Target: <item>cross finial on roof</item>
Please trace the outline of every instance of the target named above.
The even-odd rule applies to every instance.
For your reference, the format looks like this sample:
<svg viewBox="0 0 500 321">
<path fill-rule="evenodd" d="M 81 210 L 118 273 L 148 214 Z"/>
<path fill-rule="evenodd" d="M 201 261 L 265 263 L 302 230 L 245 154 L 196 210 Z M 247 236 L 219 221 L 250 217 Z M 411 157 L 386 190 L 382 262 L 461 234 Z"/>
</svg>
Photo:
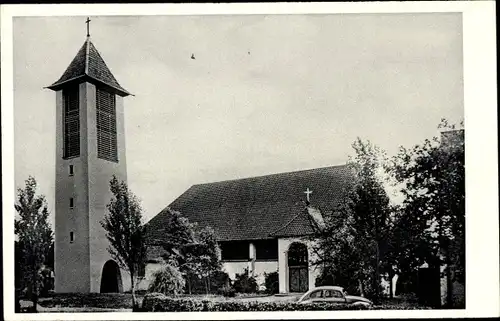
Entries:
<svg viewBox="0 0 500 321">
<path fill-rule="evenodd" d="M 89 26 L 89 25 L 91 21 L 88 16 L 87 19 L 85 22 L 87 25 L 87 37 L 90 37 Z"/>
<path fill-rule="evenodd" d="M 308 189 L 304 192 L 306 195 L 308 205 L 310 202 L 310 194 L 312 194 L 312 191 L 307 188 Z"/>
</svg>

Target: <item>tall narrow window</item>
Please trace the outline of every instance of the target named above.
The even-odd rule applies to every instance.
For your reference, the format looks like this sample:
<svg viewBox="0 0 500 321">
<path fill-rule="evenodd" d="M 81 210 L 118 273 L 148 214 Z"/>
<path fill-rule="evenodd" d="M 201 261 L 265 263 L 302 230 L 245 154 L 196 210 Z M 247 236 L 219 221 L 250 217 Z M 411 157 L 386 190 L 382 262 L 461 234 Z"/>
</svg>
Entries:
<svg viewBox="0 0 500 321">
<path fill-rule="evenodd" d="M 71 204 L 69 206 L 71 209 L 74 208 L 74 198 L 70 198 L 69 203 Z"/>
<path fill-rule="evenodd" d="M 70 241 L 71 243 L 74 242 L 74 232 L 70 232 Z"/>
<path fill-rule="evenodd" d="M 73 176 L 74 174 L 74 169 L 73 165 L 69 165 L 69 176 Z"/>
<path fill-rule="evenodd" d="M 103 89 L 97 88 L 97 95 L 96 99 L 97 111 L 97 154 L 99 158 L 115 162 L 118 162 L 117 148 L 116 117 L 116 99 L 114 94 Z"/>
<path fill-rule="evenodd" d="M 64 113 L 63 117 L 64 119 L 64 140 L 63 144 L 64 146 L 64 150 L 63 157 L 66 158 L 77 157 L 80 153 L 80 140 L 79 105 L 79 94 L 78 87 L 63 89 Z"/>
</svg>

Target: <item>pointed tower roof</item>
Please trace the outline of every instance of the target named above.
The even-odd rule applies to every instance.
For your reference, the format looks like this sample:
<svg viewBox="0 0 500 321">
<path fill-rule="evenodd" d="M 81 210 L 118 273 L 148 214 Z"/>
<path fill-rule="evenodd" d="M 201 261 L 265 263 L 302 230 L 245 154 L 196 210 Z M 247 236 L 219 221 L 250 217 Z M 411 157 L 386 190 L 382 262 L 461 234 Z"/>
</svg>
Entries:
<svg viewBox="0 0 500 321">
<path fill-rule="evenodd" d="M 90 40 L 88 36 L 85 42 L 78 52 L 61 77 L 56 82 L 46 88 L 57 90 L 72 82 L 77 82 L 88 81 L 92 83 L 97 83 L 108 87 L 117 94 L 121 96 L 126 96 L 131 95 L 128 91 L 121 87 L 109 69 L 101 56 L 93 44 Z"/>
</svg>

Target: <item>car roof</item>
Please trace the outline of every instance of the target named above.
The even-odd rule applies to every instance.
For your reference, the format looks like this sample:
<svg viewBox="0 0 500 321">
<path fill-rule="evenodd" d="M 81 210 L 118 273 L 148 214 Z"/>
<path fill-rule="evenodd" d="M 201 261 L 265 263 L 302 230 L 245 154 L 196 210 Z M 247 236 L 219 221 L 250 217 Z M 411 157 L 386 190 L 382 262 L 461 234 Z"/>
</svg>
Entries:
<svg viewBox="0 0 500 321">
<path fill-rule="evenodd" d="M 343 291 L 343 287 L 337 286 L 321 286 L 317 287 L 311 290 L 318 290 L 325 289 L 336 290 Z"/>
</svg>

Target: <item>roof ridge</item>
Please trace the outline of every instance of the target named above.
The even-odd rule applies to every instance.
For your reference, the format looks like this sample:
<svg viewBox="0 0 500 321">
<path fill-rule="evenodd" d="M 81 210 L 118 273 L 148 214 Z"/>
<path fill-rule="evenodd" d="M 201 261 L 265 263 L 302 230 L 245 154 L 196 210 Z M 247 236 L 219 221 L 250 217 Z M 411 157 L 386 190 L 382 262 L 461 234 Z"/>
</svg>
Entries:
<svg viewBox="0 0 500 321">
<path fill-rule="evenodd" d="M 107 64 L 99 51 L 94 44 L 90 41 L 88 42 L 90 43 L 89 47 L 91 46 L 102 63 L 104 67 L 108 70 L 110 74 L 109 75 L 116 83 L 117 85 L 121 87 L 121 86 L 114 75 L 111 71 L 110 67 Z M 89 51 L 89 56 L 90 54 L 90 49 Z"/>
<path fill-rule="evenodd" d="M 170 204 L 165 207 L 157 214 L 151 218 L 146 222 L 143 224 L 145 225 L 149 224 L 151 221 L 164 211 L 168 209 L 169 208 L 173 210 L 175 210 L 175 208 L 172 208 L 171 205 L 173 204 L 179 199 L 186 193 L 192 189 L 195 185 L 191 185 L 187 190 L 172 201 L 171 200 Z"/>
<path fill-rule="evenodd" d="M 197 184 L 192 185 L 195 186 L 200 186 L 212 184 L 228 182 L 237 181 L 248 180 L 258 178 L 265 178 L 267 177 L 281 175 L 297 173 L 302 173 L 310 171 L 315 171 L 325 169 L 331 169 L 341 167 L 346 167 L 348 166 L 347 162 L 346 164 L 337 165 L 320 167 L 316 168 L 312 168 L 300 170 L 290 171 L 271 174 L 266 174 L 262 175 L 252 176 L 242 178 L 230 179 L 218 181 L 209 182 Z"/>
<path fill-rule="evenodd" d="M 88 71 L 89 69 L 89 63 L 90 45 L 90 36 L 88 36 L 86 40 L 86 49 L 85 62 L 85 66 L 84 72 L 88 77 L 89 73 Z"/>
</svg>

